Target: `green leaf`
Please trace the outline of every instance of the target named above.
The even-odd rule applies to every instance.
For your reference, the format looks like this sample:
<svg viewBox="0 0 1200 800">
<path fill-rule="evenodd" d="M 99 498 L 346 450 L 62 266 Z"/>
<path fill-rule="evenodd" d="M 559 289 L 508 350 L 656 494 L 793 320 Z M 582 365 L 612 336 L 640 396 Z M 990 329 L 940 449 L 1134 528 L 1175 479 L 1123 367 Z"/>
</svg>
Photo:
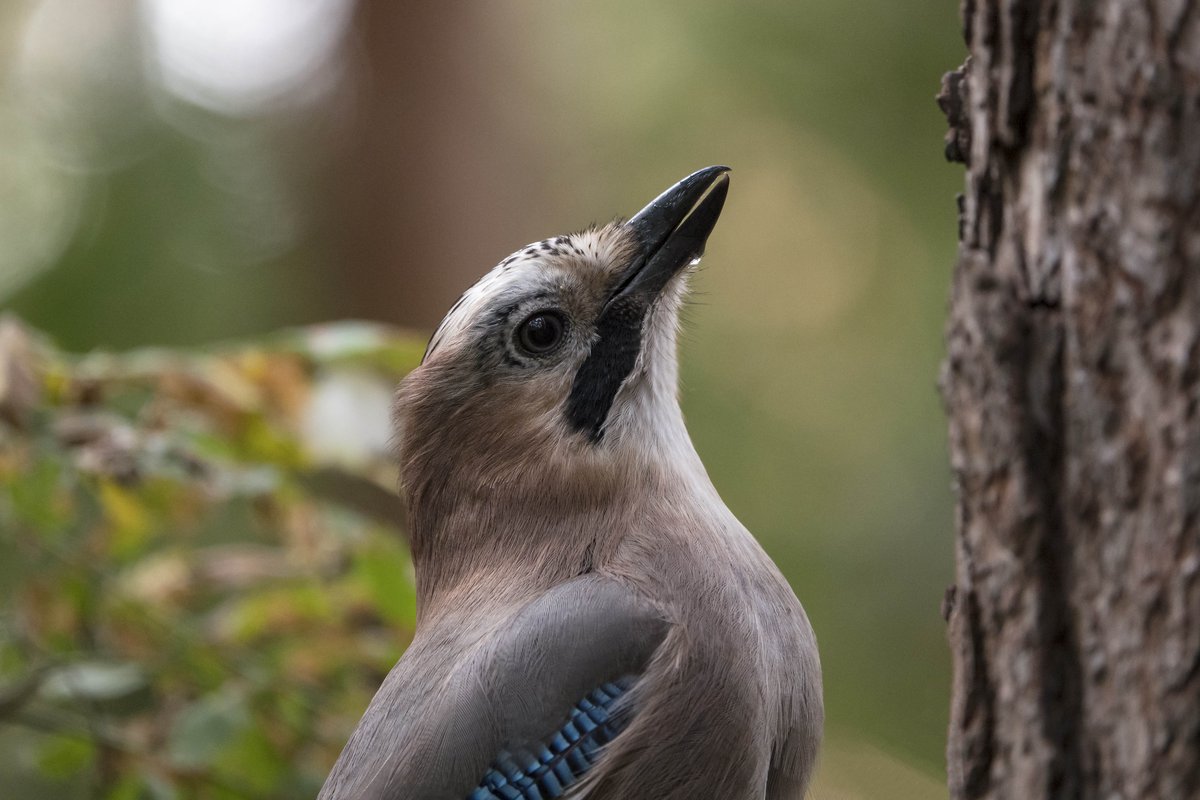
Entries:
<svg viewBox="0 0 1200 800">
<path fill-rule="evenodd" d="M 68 511 L 69 498 L 62 490 L 62 467 L 50 458 L 39 458 L 24 474 L 10 482 L 6 480 L 8 496 L 12 511 L 18 521 L 27 523 L 44 532 L 57 531 L 65 522 L 65 516 Z"/>
<path fill-rule="evenodd" d="M 41 687 L 40 692 L 46 699 L 66 701 L 78 701 L 83 700 L 98 701 L 113 700 L 129 696 L 148 685 L 147 676 L 140 666 L 130 663 L 112 663 L 97 661 L 75 663 L 57 668 L 51 673 Z"/>
<path fill-rule="evenodd" d="M 106 518 L 112 526 L 112 552 L 114 556 L 126 556 L 136 554 L 144 545 L 152 526 L 152 519 L 141 496 L 111 480 L 103 479 L 98 483 L 98 495 Z"/>
<path fill-rule="evenodd" d="M 104 796 L 106 800 L 143 800 L 143 780 L 135 773 L 124 775 Z"/>
<path fill-rule="evenodd" d="M 274 794 L 281 782 L 286 778 L 289 766 L 264 732 L 256 727 L 247 727 L 230 748 L 224 748 L 214 765 L 219 773 L 237 781 L 251 796 L 260 797 Z"/>
<path fill-rule="evenodd" d="M 38 755 L 38 767 L 42 774 L 53 779 L 64 780 L 77 774 L 91 764 L 95 754 L 94 746 L 89 741 L 63 737 L 56 737 L 49 740 Z"/>
<path fill-rule="evenodd" d="M 237 739 L 251 725 L 251 718 L 244 705 L 244 699 L 238 691 L 222 690 L 202 698 L 181 713 L 172 728 L 167 749 L 171 762 L 179 768 L 196 769 L 209 767 L 220 757 L 225 749 L 236 743 Z"/>
<path fill-rule="evenodd" d="M 144 789 L 139 795 L 140 800 L 178 800 L 180 793 L 172 782 L 165 777 L 154 773 L 144 775 L 143 785 Z"/>
<path fill-rule="evenodd" d="M 410 626 L 415 618 L 416 608 L 415 585 L 412 575 L 412 568 L 404 548 L 393 537 L 379 536 L 359 552 L 356 561 L 356 569 L 378 611 L 388 621 Z"/>
<path fill-rule="evenodd" d="M 214 627 L 221 635 L 239 643 L 246 643 L 266 638 L 286 637 L 312 629 L 314 623 L 328 621 L 331 616 L 329 599 L 319 586 L 308 583 L 297 583 L 260 590 L 229 606 L 228 611 Z"/>
</svg>

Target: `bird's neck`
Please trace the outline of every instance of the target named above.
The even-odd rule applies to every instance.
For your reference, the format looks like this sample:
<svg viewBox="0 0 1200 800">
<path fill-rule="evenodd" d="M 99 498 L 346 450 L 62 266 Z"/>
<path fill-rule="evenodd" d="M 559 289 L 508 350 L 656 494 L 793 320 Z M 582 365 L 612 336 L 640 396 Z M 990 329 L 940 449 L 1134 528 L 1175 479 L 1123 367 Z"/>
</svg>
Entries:
<svg viewBox="0 0 1200 800">
<path fill-rule="evenodd" d="M 445 608 L 468 609 L 519 603 L 577 575 L 601 569 L 627 536 L 641 530 L 663 507 L 679 504 L 687 508 L 716 496 L 683 427 L 681 414 L 676 422 L 642 434 L 633 450 L 629 442 L 603 442 L 592 452 L 566 448 L 546 451 L 541 459 L 531 459 L 510 470 L 489 472 L 470 468 L 431 470 L 437 481 L 409 482 L 409 527 L 418 586 L 419 619 L 425 619 Z"/>
</svg>

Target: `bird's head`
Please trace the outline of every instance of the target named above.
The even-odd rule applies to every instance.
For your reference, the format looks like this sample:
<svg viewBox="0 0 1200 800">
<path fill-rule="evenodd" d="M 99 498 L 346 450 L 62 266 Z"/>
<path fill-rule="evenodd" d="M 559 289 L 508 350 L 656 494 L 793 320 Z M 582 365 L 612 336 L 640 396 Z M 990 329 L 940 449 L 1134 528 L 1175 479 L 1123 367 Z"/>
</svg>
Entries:
<svg viewBox="0 0 1200 800">
<path fill-rule="evenodd" d="M 677 404 L 676 330 L 689 267 L 698 260 L 721 211 L 728 188 L 727 167 L 701 169 L 670 188 L 631 219 L 533 244 L 504 259 L 459 299 L 433 335 L 421 365 L 406 378 L 398 391 L 396 416 L 402 480 L 410 495 L 451 488 L 456 495 L 526 487 L 532 492 L 561 492 L 560 480 L 595 488 L 613 480 L 619 469 L 681 457 L 695 459 Z"/>
</svg>

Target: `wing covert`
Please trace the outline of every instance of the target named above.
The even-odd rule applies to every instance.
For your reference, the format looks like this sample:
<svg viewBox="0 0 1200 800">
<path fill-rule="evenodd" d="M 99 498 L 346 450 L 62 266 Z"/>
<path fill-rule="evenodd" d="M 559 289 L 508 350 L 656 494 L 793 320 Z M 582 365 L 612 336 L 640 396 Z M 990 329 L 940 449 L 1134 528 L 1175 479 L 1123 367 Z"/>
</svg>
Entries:
<svg viewBox="0 0 1200 800">
<path fill-rule="evenodd" d="M 620 583 L 595 575 L 585 575 L 560 585 L 533 600 L 472 645 L 455 653 L 452 632 L 438 630 L 436 623 L 418 636 L 375 696 L 322 789 L 319 800 L 404 798 L 408 800 L 485 799 L 507 795 L 473 795 L 491 773 L 516 787 L 496 765 L 504 755 L 527 759 L 508 774 L 528 777 L 532 771 L 549 788 L 567 773 L 577 778 L 568 759 L 593 758 L 601 745 L 617 733 L 636 693 L 635 683 L 671 625 L 659 611 Z M 554 758 L 554 734 L 566 737 L 572 724 L 586 743 L 562 750 L 575 755 Z M 549 752 L 548 769 L 538 768 L 543 748 Z M 526 800 L 555 795 L 508 794 Z"/>
</svg>

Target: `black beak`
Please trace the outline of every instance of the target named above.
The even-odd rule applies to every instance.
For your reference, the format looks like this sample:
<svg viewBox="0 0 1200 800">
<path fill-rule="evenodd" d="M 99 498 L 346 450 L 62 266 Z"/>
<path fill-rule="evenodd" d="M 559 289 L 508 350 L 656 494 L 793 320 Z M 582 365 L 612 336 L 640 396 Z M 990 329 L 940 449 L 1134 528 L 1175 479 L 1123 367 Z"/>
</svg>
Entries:
<svg viewBox="0 0 1200 800">
<path fill-rule="evenodd" d="M 641 251 L 629 268 L 626 276 L 611 299 L 639 295 L 647 301 L 653 300 L 674 276 L 703 254 L 706 242 L 718 219 L 728 191 L 730 167 L 712 166 L 693 173 L 664 192 L 626 223 L 637 238 Z"/>
<path fill-rule="evenodd" d="M 641 351 L 644 320 L 653 303 L 670 280 L 703 254 L 705 244 L 718 219 L 728 191 L 728 167 L 713 166 L 694 173 L 667 190 L 626 224 L 638 240 L 639 251 L 600 312 L 595 324 L 596 339 L 588 355 L 576 373 L 565 412 L 570 425 L 595 444 L 603 438 L 606 421 L 620 387 L 633 370 Z"/>
</svg>

